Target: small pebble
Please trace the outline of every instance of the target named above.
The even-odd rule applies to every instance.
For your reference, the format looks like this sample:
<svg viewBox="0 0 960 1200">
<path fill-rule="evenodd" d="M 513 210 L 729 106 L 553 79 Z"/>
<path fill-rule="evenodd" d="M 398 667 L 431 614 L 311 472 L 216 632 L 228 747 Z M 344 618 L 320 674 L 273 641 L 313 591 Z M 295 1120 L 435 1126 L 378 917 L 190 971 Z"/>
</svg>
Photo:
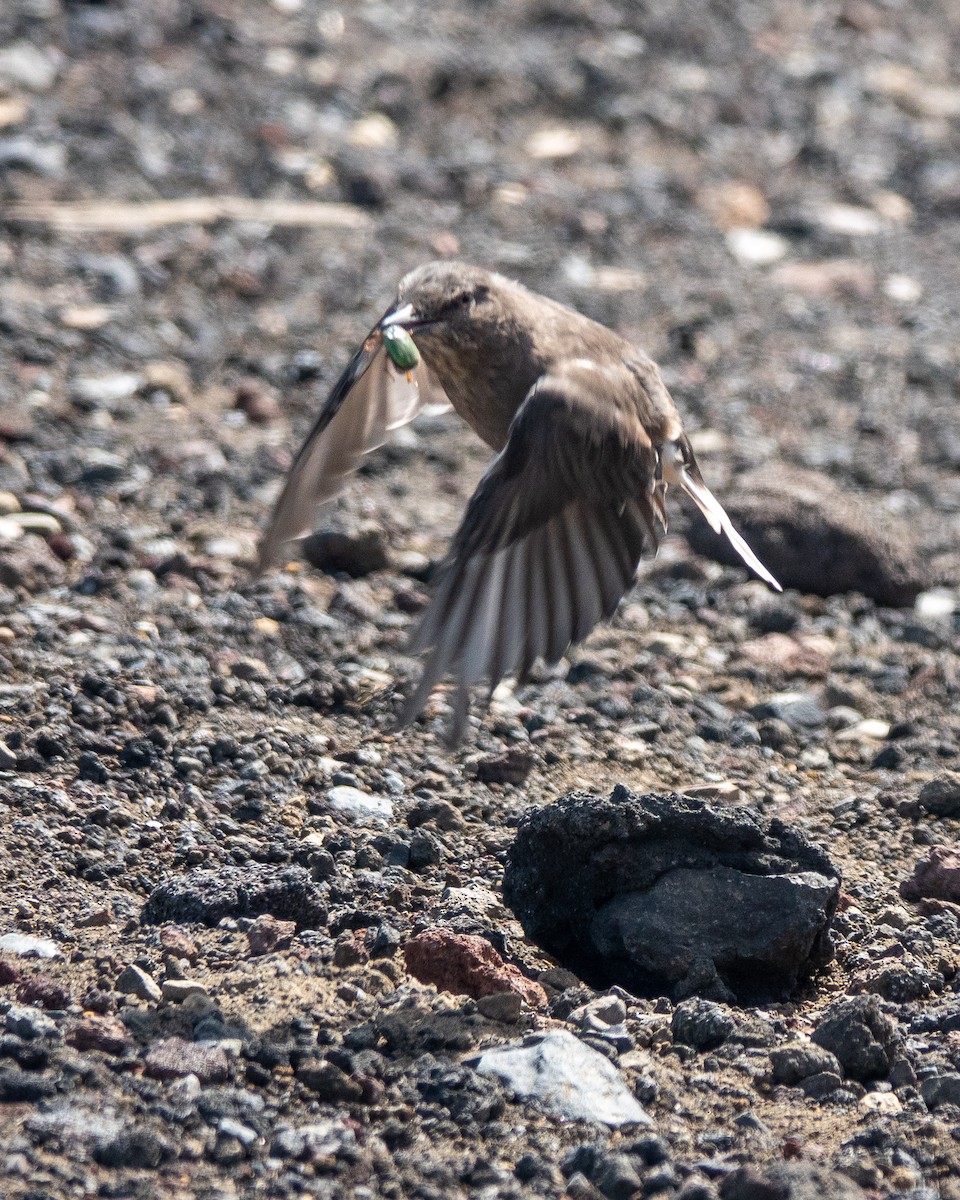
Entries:
<svg viewBox="0 0 960 1200">
<path fill-rule="evenodd" d="M 173 1080 L 195 1075 L 202 1085 L 223 1082 L 229 1075 L 229 1064 L 226 1054 L 219 1046 L 189 1042 L 179 1037 L 170 1037 L 154 1044 L 145 1056 L 145 1073 L 150 1077 L 162 1080 Z"/>
<path fill-rule="evenodd" d="M 500 992 L 480 997 L 477 1001 L 477 1008 L 480 1013 L 489 1019 L 505 1023 L 513 1023 L 518 1020 L 523 1009 L 523 1002 L 520 996 L 512 992 Z"/>
<path fill-rule="evenodd" d="M 734 257 L 742 264 L 749 266 L 767 266 L 783 258 L 789 251 L 789 243 L 780 235 L 766 230 L 743 228 L 732 228 L 726 235 L 727 246 Z"/>
<path fill-rule="evenodd" d="M 153 979 L 142 969 L 134 964 L 130 964 L 121 972 L 114 985 L 117 991 L 135 996 L 150 1003 L 158 1003 L 162 997 L 162 990 Z"/>
<path fill-rule="evenodd" d="M 199 982 L 183 979 L 167 979 L 162 983 L 161 994 L 164 1002 L 175 1004 L 182 1004 L 190 997 L 197 995 L 206 996 L 208 992 L 207 986 Z"/>
</svg>

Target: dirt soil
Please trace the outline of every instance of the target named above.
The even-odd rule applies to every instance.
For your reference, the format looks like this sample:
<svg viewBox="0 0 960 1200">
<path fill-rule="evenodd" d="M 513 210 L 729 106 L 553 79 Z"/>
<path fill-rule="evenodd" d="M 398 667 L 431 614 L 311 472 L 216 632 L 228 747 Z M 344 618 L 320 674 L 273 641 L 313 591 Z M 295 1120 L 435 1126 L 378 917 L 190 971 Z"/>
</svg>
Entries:
<svg viewBox="0 0 960 1200">
<path fill-rule="evenodd" d="M 948 0 L 767 4 L 605 0 L 406 0 L 329 5 L 313 0 L 3 0 L 0 28 L 0 932 L 35 939 L 0 943 L 0 1171 L 8 1200 L 78 1197 L 419 1197 L 787 1195 L 772 1184 L 737 1192 L 734 1168 L 789 1162 L 836 1168 L 876 1197 L 960 1197 L 960 953 L 955 900 L 905 901 L 898 890 L 933 844 L 957 841 L 960 800 L 933 813 L 917 799 L 925 782 L 960 766 L 960 404 L 960 10 Z M 399 737 L 392 717 L 417 668 L 403 649 L 443 550 L 488 455 L 453 416 L 423 420 L 370 460 L 328 520 L 387 564 L 356 578 L 299 565 L 252 582 L 253 549 L 287 465 L 324 395 L 408 268 L 451 255 L 504 271 L 616 328 L 659 360 L 718 496 L 732 497 L 747 470 L 784 465 L 822 473 L 903 530 L 930 574 L 915 608 L 884 608 L 860 594 L 782 596 L 689 550 L 682 531 L 699 518 L 673 502 L 671 536 L 611 625 L 516 695 L 502 688 L 456 754 L 443 749 L 444 696 Z M 638 792 L 699 788 L 791 823 L 825 847 L 844 876 L 835 960 L 790 1003 L 729 1011 L 733 1029 L 717 1049 L 678 1039 L 672 999 L 623 995 L 626 1033 L 609 1054 L 654 1121 L 651 1129 L 568 1122 L 463 1062 L 478 1049 L 538 1030 L 578 1028 L 571 1013 L 595 996 L 530 943 L 498 900 L 504 856 L 521 813 L 579 788 L 605 795 L 619 782 Z M 874 994 L 898 1041 L 889 1070 L 801 1087 L 774 1080 L 771 1053 L 811 1033 L 832 1001 Z M 482 936 L 542 989 L 547 1004 L 488 1004 L 417 981 L 405 967 L 405 941 L 437 927 Z M 149 226 L 114 210 L 92 229 L 59 223 L 50 202 L 124 203 L 226 196 L 302 204 L 285 225 L 265 211 Z M 197 869 L 219 870 L 194 914 L 156 925 L 141 918 L 148 897 Z M 265 908 L 298 929 L 256 921 L 258 888 L 275 888 Z"/>
</svg>

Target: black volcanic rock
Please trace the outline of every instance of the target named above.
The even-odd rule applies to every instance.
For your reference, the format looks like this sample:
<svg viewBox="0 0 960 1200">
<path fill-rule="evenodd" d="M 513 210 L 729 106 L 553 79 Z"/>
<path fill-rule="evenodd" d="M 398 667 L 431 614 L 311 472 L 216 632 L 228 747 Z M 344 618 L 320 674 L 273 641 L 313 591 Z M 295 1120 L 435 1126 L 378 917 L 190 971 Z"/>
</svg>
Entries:
<svg viewBox="0 0 960 1200">
<path fill-rule="evenodd" d="M 530 937 L 581 976 L 598 984 L 618 983 L 645 993 L 668 991 L 676 997 L 696 994 L 729 1001 L 788 996 L 800 980 L 828 961 L 832 953 L 829 929 L 839 893 L 840 874 L 823 852 L 781 821 L 766 821 L 743 809 L 719 808 L 681 796 L 635 795 L 620 785 L 608 799 L 576 793 L 524 817 L 508 854 L 503 895 Z"/>
</svg>

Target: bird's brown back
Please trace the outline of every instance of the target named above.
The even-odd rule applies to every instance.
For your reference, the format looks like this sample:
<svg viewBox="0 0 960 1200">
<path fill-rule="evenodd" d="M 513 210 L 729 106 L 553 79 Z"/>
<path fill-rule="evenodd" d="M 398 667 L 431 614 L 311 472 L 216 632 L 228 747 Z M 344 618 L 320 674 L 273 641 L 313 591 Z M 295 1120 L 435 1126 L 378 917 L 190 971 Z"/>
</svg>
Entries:
<svg viewBox="0 0 960 1200">
<path fill-rule="evenodd" d="M 562 304 L 532 292 L 503 277 L 490 274 L 490 302 L 478 308 L 453 336 L 448 328 L 440 336 L 425 328 L 417 337 L 418 347 L 458 413 L 490 447 L 499 451 L 505 444 L 513 417 L 537 380 L 574 359 L 587 360 L 609 369 L 625 368 L 622 401 L 654 443 L 667 439 L 679 425 L 678 415 L 653 361 L 618 334 Z"/>
</svg>

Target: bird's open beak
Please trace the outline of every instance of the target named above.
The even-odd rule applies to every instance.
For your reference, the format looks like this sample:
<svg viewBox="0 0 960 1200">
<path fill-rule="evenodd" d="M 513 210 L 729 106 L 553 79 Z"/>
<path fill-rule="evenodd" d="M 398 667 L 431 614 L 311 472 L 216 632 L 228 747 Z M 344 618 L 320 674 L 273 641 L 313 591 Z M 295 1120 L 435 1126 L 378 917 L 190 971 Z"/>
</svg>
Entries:
<svg viewBox="0 0 960 1200">
<path fill-rule="evenodd" d="M 434 319 L 429 319 L 418 316 L 412 304 L 408 303 L 394 310 L 383 317 L 380 323 L 380 327 L 399 326 L 409 331 L 425 328 L 438 322 Z"/>
</svg>

